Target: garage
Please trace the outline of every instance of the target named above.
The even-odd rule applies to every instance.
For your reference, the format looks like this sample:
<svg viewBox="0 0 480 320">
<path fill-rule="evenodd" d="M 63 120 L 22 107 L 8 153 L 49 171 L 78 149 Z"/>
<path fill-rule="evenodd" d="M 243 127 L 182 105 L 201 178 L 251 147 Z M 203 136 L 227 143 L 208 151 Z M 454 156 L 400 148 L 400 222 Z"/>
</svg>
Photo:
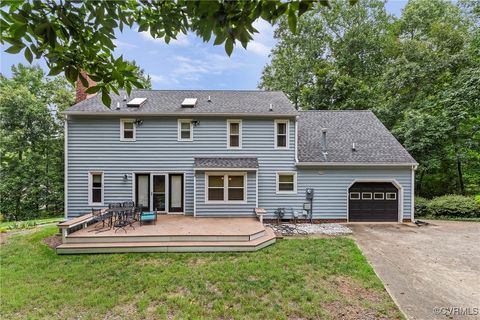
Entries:
<svg viewBox="0 0 480 320">
<path fill-rule="evenodd" d="M 354 222 L 397 222 L 399 214 L 399 193 L 397 187 L 390 182 L 355 182 L 349 189 L 348 199 L 349 203 L 349 221 Z"/>
</svg>

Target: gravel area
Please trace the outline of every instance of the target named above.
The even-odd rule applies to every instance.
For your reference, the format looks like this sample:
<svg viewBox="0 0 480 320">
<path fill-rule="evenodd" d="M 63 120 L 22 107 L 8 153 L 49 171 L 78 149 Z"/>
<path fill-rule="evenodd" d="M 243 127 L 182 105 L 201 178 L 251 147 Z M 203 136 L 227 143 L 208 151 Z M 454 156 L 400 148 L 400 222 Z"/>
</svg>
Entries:
<svg viewBox="0 0 480 320">
<path fill-rule="evenodd" d="M 352 230 L 345 226 L 340 224 L 332 223 L 327 223 L 323 224 L 285 224 L 275 225 L 277 224 L 267 225 L 275 231 L 284 235 L 303 235 L 314 234 L 337 235 L 341 235 L 352 234 Z"/>
</svg>

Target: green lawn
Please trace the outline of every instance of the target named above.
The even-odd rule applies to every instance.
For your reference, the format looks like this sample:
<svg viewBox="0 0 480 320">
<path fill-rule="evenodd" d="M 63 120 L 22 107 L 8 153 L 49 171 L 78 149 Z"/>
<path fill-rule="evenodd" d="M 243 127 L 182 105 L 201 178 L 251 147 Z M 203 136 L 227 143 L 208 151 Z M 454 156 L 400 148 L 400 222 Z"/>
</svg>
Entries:
<svg viewBox="0 0 480 320">
<path fill-rule="evenodd" d="M 300 239 L 279 241 L 274 245 L 254 253 L 160 254 L 125 254 L 58 256 L 42 240 L 58 231 L 55 227 L 46 227 L 32 233 L 8 236 L 1 250 L 1 296 L 0 319 L 68 319 L 72 318 L 93 319 L 116 318 L 145 319 L 225 318 L 244 319 L 295 319 L 308 318 L 337 319 L 379 318 L 394 319 L 402 316 L 354 242 L 348 238 Z"/>
</svg>

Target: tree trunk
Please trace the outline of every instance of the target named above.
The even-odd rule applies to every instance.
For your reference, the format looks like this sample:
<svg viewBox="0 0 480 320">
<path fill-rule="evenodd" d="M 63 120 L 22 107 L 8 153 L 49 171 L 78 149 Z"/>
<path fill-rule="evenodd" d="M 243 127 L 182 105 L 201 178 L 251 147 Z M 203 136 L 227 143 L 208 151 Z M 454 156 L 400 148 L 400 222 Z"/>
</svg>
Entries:
<svg viewBox="0 0 480 320">
<path fill-rule="evenodd" d="M 462 171 L 460 158 L 458 154 L 457 155 L 457 169 L 459 182 L 460 192 L 463 196 L 464 192 L 464 184 Z"/>
<path fill-rule="evenodd" d="M 421 170 L 419 178 L 417 185 L 417 187 L 415 189 L 417 195 L 420 196 L 421 194 L 423 178 L 424 178 L 425 170 Z"/>
</svg>

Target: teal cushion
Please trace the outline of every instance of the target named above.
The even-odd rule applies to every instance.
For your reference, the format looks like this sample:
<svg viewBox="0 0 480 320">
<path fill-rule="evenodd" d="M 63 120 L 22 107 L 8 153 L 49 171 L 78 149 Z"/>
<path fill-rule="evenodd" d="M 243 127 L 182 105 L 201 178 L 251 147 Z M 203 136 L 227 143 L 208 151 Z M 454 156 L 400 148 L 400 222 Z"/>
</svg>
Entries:
<svg viewBox="0 0 480 320">
<path fill-rule="evenodd" d="M 155 214 L 142 214 L 140 218 L 143 221 L 150 220 L 154 220 L 155 218 Z"/>
</svg>

